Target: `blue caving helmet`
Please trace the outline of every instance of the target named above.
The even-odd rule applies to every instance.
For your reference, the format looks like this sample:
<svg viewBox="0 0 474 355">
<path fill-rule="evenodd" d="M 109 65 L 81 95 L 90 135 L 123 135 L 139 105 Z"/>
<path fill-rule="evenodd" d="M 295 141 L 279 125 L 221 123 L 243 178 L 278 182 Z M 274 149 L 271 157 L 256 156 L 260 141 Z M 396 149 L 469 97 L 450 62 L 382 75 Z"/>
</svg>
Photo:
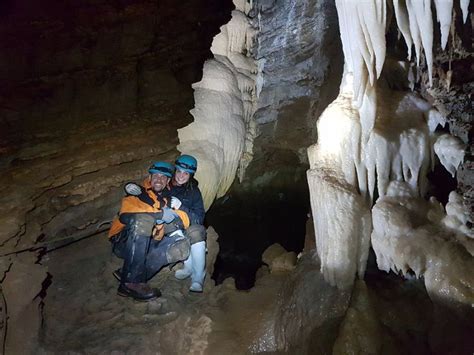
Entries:
<svg viewBox="0 0 474 355">
<path fill-rule="evenodd" d="M 180 170 L 183 171 L 193 174 L 196 172 L 197 168 L 197 161 L 193 156 L 189 155 L 182 155 L 176 159 L 175 164 L 175 168 Z"/>
<path fill-rule="evenodd" d="M 154 162 L 150 167 L 148 171 L 151 174 L 161 174 L 166 176 L 170 178 L 173 176 L 175 169 L 173 165 L 167 162 L 160 161 L 158 162 Z"/>
</svg>

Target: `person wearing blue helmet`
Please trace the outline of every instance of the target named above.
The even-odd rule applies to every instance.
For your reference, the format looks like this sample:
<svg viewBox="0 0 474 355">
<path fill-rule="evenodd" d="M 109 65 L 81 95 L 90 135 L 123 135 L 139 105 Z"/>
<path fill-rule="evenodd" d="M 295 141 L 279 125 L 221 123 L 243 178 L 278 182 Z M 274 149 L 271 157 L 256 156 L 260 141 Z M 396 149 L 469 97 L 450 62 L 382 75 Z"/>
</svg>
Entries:
<svg viewBox="0 0 474 355">
<path fill-rule="evenodd" d="M 203 291 L 203 287 L 205 275 L 206 257 L 206 230 L 202 223 L 204 223 L 205 211 L 202 197 L 197 180 L 193 177 L 197 169 L 197 161 L 192 155 L 180 155 L 175 162 L 175 172 L 168 186 L 164 193 L 171 201 L 171 207 L 176 211 L 182 211 L 186 212 L 190 219 L 190 227 L 186 230 L 186 234 L 191 244 L 191 251 L 189 257 L 184 263 L 184 267 L 175 272 L 175 277 L 180 280 L 191 277 L 191 282 L 190 291 L 199 293 Z"/>
<path fill-rule="evenodd" d="M 125 188 L 126 195 L 122 200 L 121 208 L 117 218 L 113 222 L 109 232 L 109 236 L 114 254 L 123 260 L 122 268 L 114 272 L 114 276 L 121 282 L 117 291 L 120 296 L 129 297 L 142 301 L 148 301 L 161 295 L 160 291 L 149 286 L 147 282 L 165 265 L 184 260 L 189 256 L 190 248 L 189 240 L 185 236 L 183 231 L 189 226 L 189 218 L 186 212 L 173 210 L 167 206 L 167 201 L 163 194 L 174 173 L 174 166 L 166 162 L 155 162 L 149 169 L 149 177 L 140 185 L 133 183 L 126 183 Z"/>
</svg>

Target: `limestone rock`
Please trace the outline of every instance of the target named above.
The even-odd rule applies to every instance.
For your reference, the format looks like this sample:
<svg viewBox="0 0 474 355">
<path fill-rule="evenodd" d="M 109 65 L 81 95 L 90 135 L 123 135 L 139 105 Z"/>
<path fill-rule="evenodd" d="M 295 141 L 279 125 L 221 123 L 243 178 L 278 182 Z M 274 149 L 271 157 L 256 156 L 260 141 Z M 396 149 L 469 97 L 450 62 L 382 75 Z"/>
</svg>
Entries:
<svg viewBox="0 0 474 355">
<path fill-rule="evenodd" d="M 377 354 L 381 352 L 382 348 L 382 335 L 381 324 L 379 323 L 375 309 L 370 299 L 367 287 L 363 281 L 356 281 L 350 305 L 346 313 L 346 315 L 340 327 L 338 337 L 334 345 L 333 354 L 336 355 L 354 353 Z"/>
<path fill-rule="evenodd" d="M 195 108 L 190 111 L 194 118 L 194 122 L 179 130 L 178 134 L 180 142 L 178 150 L 185 154 L 191 154 L 197 158 L 199 167 L 196 173 L 196 178 L 200 183 L 205 208 L 208 209 L 215 198 L 222 197 L 233 182 L 239 167 L 241 179 L 252 158 L 253 152 L 253 143 L 256 133 L 253 117 L 256 101 L 256 82 L 255 73 L 257 67 L 254 60 L 250 55 L 250 49 L 253 45 L 255 33 L 250 20 L 245 13 L 249 11 L 249 3 L 244 8 L 244 12 L 238 10 L 244 5 L 240 1 L 235 0 L 236 10 L 232 11 L 232 18 L 227 24 L 221 27 L 221 32 L 215 37 L 211 49 L 215 57 L 204 64 L 202 80 L 192 85 L 194 89 Z"/>
<path fill-rule="evenodd" d="M 111 1 L 54 4 L 49 0 L 39 5 L 20 0 L 13 6 L 2 7 L 2 22 L 0 26 L 0 60 L 2 64 L 0 96 L 0 114 L 3 126 L 0 141 L 0 213 L 4 227 L 0 232 L 0 242 L 28 246 L 40 239 L 44 240 L 71 235 L 77 232 L 94 233 L 99 225 L 111 221 L 121 198 L 121 185 L 129 180 L 141 181 L 146 174 L 146 168 L 152 161 L 160 159 L 173 161 L 176 156 L 176 129 L 189 122 L 188 110 L 192 105 L 191 83 L 199 78 L 199 72 L 208 53 L 212 37 L 229 16 L 227 4 L 208 12 L 213 0 L 178 4 L 168 0 L 159 3 L 143 0 L 117 4 Z M 193 7 L 193 16 L 181 16 Z M 175 17 L 180 17 L 180 26 L 174 26 Z"/>
<path fill-rule="evenodd" d="M 268 265 L 271 273 L 277 272 L 281 272 L 290 271 L 294 269 L 296 265 L 296 260 L 297 260 L 295 252 L 288 252 L 279 244 L 273 244 L 272 246 L 268 247 L 265 251 L 262 256 L 262 261 Z"/>
<path fill-rule="evenodd" d="M 275 338 L 276 348 L 291 353 L 309 353 L 317 343 L 321 353 L 326 353 L 328 349 L 323 350 L 325 344 L 332 344 L 335 336 L 334 328 L 337 328 L 338 320 L 345 312 L 350 300 L 350 291 L 341 291 L 334 287 L 330 287 L 324 280 L 319 271 L 320 267 L 318 259 L 309 255 L 304 255 L 295 272 L 291 273 L 282 288 L 276 309 L 275 318 Z"/>
<path fill-rule="evenodd" d="M 255 278 L 256 280 L 256 284 L 257 284 L 259 280 L 270 273 L 270 269 L 267 265 L 263 265 L 257 270 Z"/>
<path fill-rule="evenodd" d="M 262 255 L 262 261 L 268 265 L 271 265 L 275 258 L 285 253 L 286 253 L 286 251 L 280 244 L 276 243 L 267 248 Z"/>
<path fill-rule="evenodd" d="M 320 88 L 323 84 L 330 65 L 336 67 L 337 63 L 328 55 L 330 51 L 337 49 L 339 43 L 338 34 L 333 26 L 337 23 L 337 17 L 334 1 L 321 0 L 315 1 L 306 0 L 295 2 L 260 1 L 256 3 L 261 9 L 257 17 L 259 28 L 257 57 L 259 67 L 258 88 L 259 96 L 256 119 L 259 124 L 275 121 L 278 117 L 279 109 L 302 97 L 318 97 Z M 293 118 L 293 129 L 296 122 L 297 118 Z M 323 46 L 329 49 L 322 50 Z"/>
<path fill-rule="evenodd" d="M 5 351 L 8 353 L 32 353 L 36 347 L 42 320 L 41 313 L 40 314 L 42 299 L 45 295 L 43 288 L 48 286 L 47 277 L 47 268 L 41 265 L 36 263 L 38 256 L 34 253 L 25 253 L 14 258 L 12 266 L 6 273 L 5 277 L 2 282 L 2 291 L 6 304 L 7 317 L 6 332 L 6 339 L 1 340 L 5 342 Z"/>
</svg>

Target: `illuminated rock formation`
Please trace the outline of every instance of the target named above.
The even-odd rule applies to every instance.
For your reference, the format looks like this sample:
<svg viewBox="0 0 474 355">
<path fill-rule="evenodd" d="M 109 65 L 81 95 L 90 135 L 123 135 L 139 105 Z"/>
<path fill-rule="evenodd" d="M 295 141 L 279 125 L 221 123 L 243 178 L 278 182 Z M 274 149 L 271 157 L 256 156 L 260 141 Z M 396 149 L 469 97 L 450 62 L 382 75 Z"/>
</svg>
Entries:
<svg viewBox="0 0 474 355">
<path fill-rule="evenodd" d="M 195 102 L 195 108 L 190 111 L 194 118 L 194 122 L 178 131 L 180 142 L 178 148 L 181 152 L 194 155 L 198 160 L 199 168 L 196 175 L 200 185 L 206 209 L 210 206 L 214 199 L 223 196 L 232 183 L 239 167 L 239 175 L 242 180 L 246 168 L 252 158 L 253 140 L 256 135 L 256 125 L 252 118 L 255 110 L 256 94 L 256 78 L 257 66 L 255 61 L 250 56 L 250 51 L 255 35 L 255 31 L 246 15 L 252 6 L 245 1 L 234 0 L 236 8 L 232 13 L 232 18 L 229 23 L 221 27 L 221 32 L 215 37 L 211 48 L 214 58 L 209 60 L 204 64 L 203 77 L 201 81 L 193 85 Z"/>
<path fill-rule="evenodd" d="M 374 228 L 371 237 L 372 245 L 377 257 L 377 264 L 380 269 L 389 272 L 390 270 L 407 276 L 411 273 L 418 277 L 424 276 L 426 288 L 431 297 L 443 301 L 455 302 L 471 306 L 474 305 L 474 275 L 472 271 L 474 267 L 474 239 L 467 238 L 465 234 L 458 230 L 446 227 L 443 217 L 448 219 L 448 223 L 459 218 L 451 209 L 447 208 L 447 215 L 445 215 L 442 207 L 434 198 L 428 202 L 418 198 L 411 193 L 411 189 L 406 184 L 398 182 L 392 182 L 386 196 L 378 200 L 373 209 L 372 215 Z M 455 197 L 449 197 L 452 205 Z"/>
<path fill-rule="evenodd" d="M 317 125 L 319 142 L 308 149 L 310 164 L 308 177 L 318 253 L 321 260 L 321 269 L 327 281 L 341 288 L 351 287 L 356 273 L 362 278 L 365 269 L 373 218 L 374 228 L 371 239 L 378 238 L 373 245 L 378 257 L 379 267 L 384 270 L 405 270 L 410 260 L 416 263 L 417 253 L 423 254 L 423 245 L 434 248 L 432 254 L 438 258 L 436 262 L 448 265 L 455 257 L 449 253 L 437 252 L 450 247 L 443 245 L 446 238 L 440 237 L 439 247 L 429 246 L 430 240 L 420 237 L 415 241 L 417 251 L 401 255 L 399 249 L 382 246 L 379 235 L 419 235 L 416 223 L 399 232 L 396 222 L 381 224 L 381 210 L 391 211 L 380 207 L 385 198 L 403 199 L 408 196 L 421 206 L 426 203 L 422 198 L 427 190 L 427 173 L 435 164 L 434 152 L 453 177 L 464 156 L 464 145 L 451 135 L 436 136 L 434 132 L 438 124 L 444 125 L 446 119 L 427 102 L 415 94 L 391 90 L 376 84 L 385 62 L 386 1 L 359 2 L 339 0 L 337 6 L 345 60 L 345 72 L 339 96 L 320 117 Z M 394 0 L 395 14 L 399 28 L 407 44 L 410 58 L 413 43 L 418 64 L 423 50 L 427 63 L 430 85 L 432 74 L 433 25 L 431 19 L 430 1 L 406 1 L 406 7 Z M 463 303 L 472 302 L 472 280 L 464 278 L 461 267 L 454 272 L 447 285 L 440 285 L 436 280 L 444 270 L 428 268 L 429 262 L 421 262 L 416 272 L 418 276 L 423 275 L 431 294 L 446 292 L 453 298 Z M 446 46 L 447 32 L 451 23 L 452 4 L 435 1 L 442 34 L 442 46 Z M 371 217 L 369 212 L 374 198 L 379 196 Z M 465 220 L 458 223 L 458 230 L 466 231 Z M 390 255 L 392 262 L 387 264 L 383 262 L 385 254 Z M 461 251 L 466 249 L 461 242 L 455 240 Z M 455 284 L 463 284 L 468 291 L 463 291 Z M 405 243 L 411 243 L 414 238 L 404 238 Z M 465 262 L 472 263 L 472 258 L 468 255 Z M 392 186 L 404 186 L 399 189 Z"/>
</svg>

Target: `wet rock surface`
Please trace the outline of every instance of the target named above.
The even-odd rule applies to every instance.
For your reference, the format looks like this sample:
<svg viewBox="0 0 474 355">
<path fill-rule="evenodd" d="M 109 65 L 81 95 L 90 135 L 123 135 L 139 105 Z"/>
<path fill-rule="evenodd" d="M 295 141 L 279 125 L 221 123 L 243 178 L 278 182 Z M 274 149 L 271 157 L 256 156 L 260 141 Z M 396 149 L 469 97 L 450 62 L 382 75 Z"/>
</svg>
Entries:
<svg viewBox="0 0 474 355">
<path fill-rule="evenodd" d="M 39 341 L 39 353 L 112 353 L 152 353 L 175 354 L 191 353 L 220 354 L 230 351 L 240 354 L 247 353 L 250 345 L 259 339 L 261 327 L 261 318 L 273 303 L 284 276 L 267 276 L 267 280 L 250 293 L 236 290 L 231 278 L 216 288 L 209 276 L 209 268 L 204 294 L 189 293 L 189 280 L 178 281 L 173 277 L 174 272 L 165 267 L 150 283 L 161 290 L 163 296 L 150 302 L 139 302 L 116 295 L 118 283 L 111 273 L 120 266 L 120 261 L 111 254 L 109 243 L 103 235 L 90 240 L 52 253 L 44 261 L 48 268 L 58 270 L 53 277 L 53 283 L 48 292 L 48 297 L 43 313 L 43 325 Z M 210 230 L 211 237 L 216 233 Z"/>
<path fill-rule="evenodd" d="M 192 120 L 187 111 L 192 107 L 191 82 L 199 80 L 203 62 L 210 54 L 210 43 L 219 26 L 229 17 L 231 3 L 213 1 L 189 3 L 181 7 L 171 2 L 136 1 L 124 2 L 67 2 L 60 4 L 48 2 L 32 6 L 25 1 L 3 3 L 0 30 L 1 61 L 0 122 L 3 128 L 0 136 L 1 216 L 0 246 L 30 245 L 38 239 L 45 240 L 87 229 L 94 230 L 113 215 L 111 208 L 120 199 L 119 186 L 123 181 L 141 179 L 151 161 L 159 159 L 172 160 L 176 154 L 177 136 L 176 130 Z"/>
<path fill-rule="evenodd" d="M 422 283 L 415 281 L 407 282 L 394 275 L 382 277 L 379 271 L 369 275 L 366 281 L 358 281 L 355 290 L 342 292 L 325 283 L 319 272 L 319 263 L 312 253 L 305 253 L 298 261 L 296 271 L 271 273 L 264 267 L 259 270 L 255 287 L 247 291 L 237 291 L 232 277 L 217 286 L 210 280 L 208 267 L 205 292 L 201 294 L 188 293 L 189 280 L 176 280 L 169 268 L 165 268 L 151 281 L 151 285 L 160 289 L 163 296 L 150 302 L 139 302 L 116 295 L 118 283 L 111 273 L 120 266 L 120 261 L 111 254 L 109 243 L 103 235 L 51 253 L 42 259 L 45 266 L 56 271 L 48 288 L 40 321 L 41 326 L 38 339 L 29 338 L 34 350 L 29 353 L 49 354 L 66 353 L 99 353 L 224 354 L 273 353 L 324 354 L 343 349 L 363 348 L 369 344 L 385 353 L 409 352 L 414 349 L 421 354 L 429 354 L 435 349 L 462 351 L 472 349 L 470 312 L 464 314 L 434 305 L 424 290 Z M 218 238 L 214 231 L 208 230 L 213 239 Z"/>
<path fill-rule="evenodd" d="M 259 12 L 254 21 L 260 30 L 255 50 L 257 59 L 262 72 L 259 93 L 258 108 L 256 119 L 259 124 L 275 121 L 278 117 L 279 109 L 300 98 L 308 97 L 318 101 L 322 95 L 320 91 L 330 72 L 339 70 L 343 63 L 338 63 L 336 59 L 341 50 L 339 36 L 337 29 L 337 16 L 334 2 L 325 0 L 311 1 L 305 1 L 294 2 L 257 1 L 255 7 Z"/>
<path fill-rule="evenodd" d="M 34 265 L 38 258 L 38 253 L 27 253 L 15 257 L 11 264 L 9 265 L 8 272 L 3 279 L 0 294 L 4 303 L 2 306 L 3 320 L 0 328 L 3 334 L 0 344 L 4 346 L 1 348 L 5 353 L 22 354 L 33 353 L 37 346 L 39 333 L 42 325 L 40 315 L 44 305 L 43 300 L 45 293 L 51 282 L 50 277 L 51 275 L 47 273 L 47 268 L 41 265 Z"/>
<path fill-rule="evenodd" d="M 19 1 L 3 1 L 0 5 L 0 126 L 0 224 L 0 275 L 3 293 L 12 312 L 9 316 L 10 332 L 5 343 L 13 353 L 29 353 L 40 325 L 43 299 L 49 297 L 48 285 L 60 286 L 61 275 L 40 262 L 44 249 L 32 253 L 25 251 L 37 248 L 54 249 L 75 238 L 82 238 L 106 230 L 116 213 L 123 194 L 122 186 L 125 181 L 140 181 L 146 176 L 148 164 L 159 159 L 172 161 L 178 153 L 175 148 L 178 143 L 176 130 L 192 121 L 188 111 L 193 104 L 191 83 L 200 79 L 203 61 L 210 56 L 209 48 L 213 37 L 230 16 L 231 1 L 195 1 L 187 2 L 135 0 L 129 1 L 41 2 Z M 75 268 L 64 282 L 73 284 L 75 290 L 92 287 L 89 279 L 75 277 L 91 269 Z M 79 302 L 64 315 L 65 321 L 72 322 L 79 314 L 74 311 L 83 305 Z M 54 264 L 59 271 L 68 262 Z M 90 307 L 103 306 L 96 303 L 91 298 Z M 31 338 L 19 341 L 27 332 Z M 90 275 L 93 283 L 97 281 L 97 275 Z M 66 326 L 64 332 L 75 332 Z"/>
</svg>

